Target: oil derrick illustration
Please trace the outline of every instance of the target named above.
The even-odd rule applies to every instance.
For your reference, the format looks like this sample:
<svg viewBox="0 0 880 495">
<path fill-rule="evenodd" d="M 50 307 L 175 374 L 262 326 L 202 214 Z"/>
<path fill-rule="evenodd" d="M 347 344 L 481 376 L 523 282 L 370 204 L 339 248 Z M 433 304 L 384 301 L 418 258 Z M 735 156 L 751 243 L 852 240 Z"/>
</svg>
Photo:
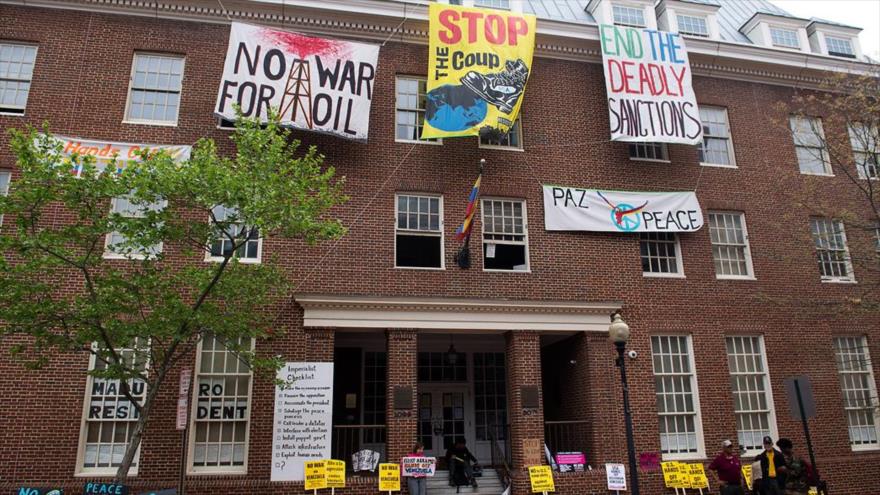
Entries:
<svg viewBox="0 0 880 495">
<path fill-rule="evenodd" d="M 281 107 L 280 116 L 283 118 L 292 107 L 292 111 L 290 120 L 296 123 L 299 112 L 302 112 L 306 124 L 309 129 L 313 128 L 311 87 L 310 82 L 310 65 L 308 61 L 298 59 L 293 61 L 286 84 L 280 107 Z"/>
</svg>

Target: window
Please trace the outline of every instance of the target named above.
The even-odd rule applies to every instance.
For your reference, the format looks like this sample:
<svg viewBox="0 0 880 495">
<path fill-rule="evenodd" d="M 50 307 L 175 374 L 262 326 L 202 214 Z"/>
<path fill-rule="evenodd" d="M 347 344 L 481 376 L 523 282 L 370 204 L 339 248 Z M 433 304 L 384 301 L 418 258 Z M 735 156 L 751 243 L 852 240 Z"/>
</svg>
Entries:
<svg viewBox="0 0 880 495">
<path fill-rule="evenodd" d="M 731 387 L 733 395 L 739 445 L 743 447 L 751 454 L 759 453 L 762 449 L 762 440 L 765 435 L 776 438 L 775 418 L 763 343 L 763 338 L 759 336 L 734 336 L 725 338 Z"/>
<path fill-rule="evenodd" d="M 476 439 L 482 441 L 489 440 L 493 437 L 502 441 L 505 437 L 505 427 L 507 423 L 506 372 L 505 354 L 496 352 L 478 352 L 473 355 Z"/>
<path fill-rule="evenodd" d="M 482 199 L 482 217 L 484 269 L 489 270 L 529 271 L 528 257 L 528 244 L 525 202 L 517 200 Z"/>
<path fill-rule="evenodd" d="M 783 28 L 771 27 L 770 29 L 772 45 L 779 47 L 799 49 L 800 45 L 797 31 Z"/>
<path fill-rule="evenodd" d="M 643 274 L 647 276 L 683 276 L 682 264 L 678 237 L 675 233 L 659 232 L 642 232 L 640 236 L 640 251 Z"/>
<path fill-rule="evenodd" d="M 701 164 L 708 165 L 735 167 L 733 147 L 728 120 L 728 114 L 725 108 L 700 105 L 699 109 L 703 130 L 703 141 L 699 151 L 699 157 Z"/>
<path fill-rule="evenodd" d="M 192 424 L 189 443 L 192 472 L 246 472 L 246 464 L 250 410 L 251 372 L 247 364 L 220 339 L 213 336 L 205 336 L 199 346 L 192 418 Z M 247 347 L 246 342 L 239 340 L 233 348 Z M 253 350 L 253 339 L 249 347 Z"/>
<path fill-rule="evenodd" d="M 425 118 L 426 104 L 426 78 L 403 77 L 399 76 L 396 80 L 396 140 L 407 142 L 429 142 L 440 143 L 439 139 L 430 139 L 420 140 Z"/>
<path fill-rule="evenodd" d="M 216 221 L 216 237 L 212 240 L 208 257 L 208 261 L 222 261 L 224 257 L 230 255 L 234 245 L 247 238 L 247 241 L 240 245 L 236 251 L 235 255 L 240 262 L 250 263 L 259 262 L 261 258 L 261 239 L 258 231 L 239 223 L 232 222 L 237 214 L 236 210 L 219 205 L 213 208 L 213 217 L 212 222 Z"/>
<path fill-rule="evenodd" d="M 424 268 L 444 268 L 442 224 L 442 197 L 434 196 L 399 194 L 396 199 L 395 267 Z"/>
<path fill-rule="evenodd" d="M 502 137 L 498 142 L 491 141 L 481 136 L 479 146 L 481 148 L 514 149 L 519 150 L 523 150 L 522 138 L 521 115 L 520 115 L 507 134 Z"/>
<path fill-rule="evenodd" d="M 828 175 L 832 173 L 825 146 L 824 135 L 821 119 L 817 118 L 800 116 L 791 116 L 790 125 L 793 136 L 799 166 L 801 173 L 806 174 Z"/>
<path fill-rule="evenodd" d="M 873 230 L 875 231 L 876 243 L 875 248 L 878 253 L 880 253 L 880 227 L 878 227 Z"/>
<path fill-rule="evenodd" d="M 668 155 L 666 143 L 632 143 L 628 145 L 630 159 L 641 160 L 651 160 L 668 161 Z"/>
<path fill-rule="evenodd" d="M 661 451 L 665 459 L 699 457 L 703 455 L 702 429 L 699 408 L 699 401 L 692 357 L 691 340 L 689 336 L 651 336 L 652 355 L 657 407 L 659 418 L 659 424 Z"/>
<path fill-rule="evenodd" d="M 37 46 L 4 42 L 0 42 L 0 112 L 5 113 L 24 114 L 34 69 Z"/>
<path fill-rule="evenodd" d="M 875 180 L 880 179 L 880 147 L 880 135 L 876 126 L 870 126 L 860 123 L 851 123 L 848 129 L 851 144 L 854 154 L 854 158 L 859 178 L 864 179 L 871 179 Z"/>
<path fill-rule="evenodd" d="M 134 57 L 128 106 L 125 120 L 129 122 L 144 123 L 177 124 L 184 63 L 184 57 L 135 53 Z"/>
<path fill-rule="evenodd" d="M 87 390 L 79 448 L 78 473 L 100 475 L 113 475 L 121 463 L 139 415 L 121 389 L 121 381 L 117 379 L 98 378 L 90 375 L 87 379 Z M 147 363 L 136 362 L 141 354 L 131 349 L 118 349 L 117 352 L 128 365 L 138 369 L 145 369 Z M 142 404 L 146 394 L 146 384 L 140 380 L 132 379 L 127 381 L 131 396 Z M 107 364 L 93 354 L 90 359 L 89 371 L 106 369 Z M 136 474 L 140 451 L 138 449 L 132 464 L 132 474 Z"/>
<path fill-rule="evenodd" d="M 364 355 L 364 366 L 363 417 L 362 424 L 369 425 L 386 425 L 386 417 L 387 357 L 387 353 L 366 351 Z M 368 428 L 363 431 L 364 443 L 374 443 L 385 442 L 386 436 L 385 429 Z"/>
<path fill-rule="evenodd" d="M 613 5 L 613 14 L 614 24 L 622 26 L 627 26 L 643 28 L 647 26 L 646 25 L 643 9 L 619 5 Z"/>
<path fill-rule="evenodd" d="M 709 37 L 708 23 L 705 17 L 694 16 L 677 14 L 678 32 L 681 34 L 703 37 Z"/>
<path fill-rule="evenodd" d="M 834 339 L 834 350 L 844 401 L 844 408 L 847 416 L 850 444 L 854 450 L 879 448 L 878 431 L 880 424 L 878 416 L 880 408 L 866 337 L 839 337 Z"/>
<path fill-rule="evenodd" d="M 816 248 L 820 273 L 822 281 L 854 281 L 853 273 L 843 225 L 842 221 L 818 217 L 812 217 L 811 222 L 811 229 Z"/>
<path fill-rule="evenodd" d="M 743 213 L 735 212 L 709 212 L 709 230 L 713 253 L 713 257 L 717 278 L 752 278 L 753 274 L 748 237 Z"/>
<path fill-rule="evenodd" d="M 467 365 L 466 354 L 461 352 L 454 353 L 455 357 L 454 361 L 449 359 L 449 354 L 446 352 L 419 352 L 417 356 L 417 365 L 418 381 L 445 382 L 465 382 L 468 380 L 467 375 Z"/>
<path fill-rule="evenodd" d="M 826 44 L 829 55 L 851 58 L 856 58 L 856 56 L 850 39 L 840 38 L 828 36 L 825 37 Z"/>
<path fill-rule="evenodd" d="M 510 9 L 510 0 L 475 0 L 474 5 L 477 7 L 483 7 L 501 9 Z"/>
<path fill-rule="evenodd" d="M 5 171 L 0 170 L 0 196 L 5 196 L 8 194 L 11 177 L 11 172 Z M 4 215 L 0 214 L 0 227 L 3 223 L 3 216 Z"/>
<path fill-rule="evenodd" d="M 107 235 L 104 257 L 142 259 L 148 257 L 154 257 L 162 252 L 163 246 L 161 242 L 148 246 L 137 245 L 123 233 L 116 231 Z M 148 211 L 160 211 L 166 206 L 166 202 L 162 201 L 146 204 L 135 204 L 131 196 L 113 198 L 110 214 L 117 214 L 129 218 L 144 218 Z"/>
</svg>

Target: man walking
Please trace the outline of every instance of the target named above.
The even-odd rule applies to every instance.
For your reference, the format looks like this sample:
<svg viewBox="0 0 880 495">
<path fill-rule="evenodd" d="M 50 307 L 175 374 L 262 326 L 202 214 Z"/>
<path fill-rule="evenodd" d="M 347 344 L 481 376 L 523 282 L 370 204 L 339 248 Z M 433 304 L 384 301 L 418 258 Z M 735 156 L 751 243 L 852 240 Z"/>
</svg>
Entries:
<svg viewBox="0 0 880 495">
<path fill-rule="evenodd" d="M 741 467 L 741 462 L 738 456 L 734 452 L 732 441 L 728 439 L 722 442 L 722 450 L 709 465 L 708 468 L 717 472 L 718 477 L 721 483 L 720 488 L 720 495 L 744 495 L 742 486 Z"/>
</svg>

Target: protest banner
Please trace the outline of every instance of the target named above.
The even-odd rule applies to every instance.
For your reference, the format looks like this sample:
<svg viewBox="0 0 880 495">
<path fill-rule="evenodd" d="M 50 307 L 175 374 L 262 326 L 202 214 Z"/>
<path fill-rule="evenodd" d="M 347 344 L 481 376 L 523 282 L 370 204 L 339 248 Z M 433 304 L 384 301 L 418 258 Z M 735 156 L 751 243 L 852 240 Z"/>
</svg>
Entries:
<svg viewBox="0 0 880 495">
<path fill-rule="evenodd" d="M 175 161 L 183 161 L 189 158 L 192 148 L 188 145 L 165 145 L 134 143 L 126 143 L 101 140 L 95 140 L 57 135 L 52 135 L 53 139 L 60 144 L 61 154 L 70 164 L 70 173 L 78 177 L 82 174 L 82 165 L 78 159 L 75 164 L 71 157 L 75 155 L 82 157 L 89 156 L 94 157 L 96 169 L 103 171 L 110 163 L 114 163 L 116 173 L 120 173 L 130 161 L 137 160 L 145 153 L 150 154 L 163 150 Z"/>
<path fill-rule="evenodd" d="M 602 53 L 612 140 L 630 142 L 661 142 L 685 144 L 699 144 L 702 140 L 702 126 L 691 79 L 691 70 L 684 41 L 680 34 L 655 30 L 602 24 L 598 27 Z"/>
<path fill-rule="evenodd" d="M 685 465 L 688 467 L 689 488 L 701 490 L 709 488 L 708 480 L 702 463 L 694 463 Z"/>
<path fill-rule="evenodd" d="M 366 141 L 368 136 L 369 117 L 379 51 L 378 45 L 311 37 L 295 33 L 240 23 L 232 23 L 222 79 L 218 91 L 215 113 L 218 117 L 230 120 L 236 119 L 235 106 L 237 105 L 245 117 L 255 117 L 266 122 L 271 108 L 278 112 L 282 125 L 304 130 L 327 133 L 350 139 Z"/>
<path fill-rule="evenodd" d="M 689 481 L 686 469 L 682 463 L 671 461 L 669 462 L 662 462 L 661 467 L 664 479 L 664 483 L 666 487 L 676 489 L 689 487 Z"/>
<path fill-rule="evenodd" d="M 128 486 L 120 484 L 114 483 L 88 482 L 84 484 L 83 495 L 129 495 L 130 490 Z"/>
<path fill-rule="evenodd" d="M 401 462 L 402 476 L 407 477 L 417 476 L 420 477 L 429 477 L 434 476 L 436 465 L 436 458 L 432 457 L 413 456 L 411 457 L 404 457 Z"/>
<path fill-rule="evenodd" d="M 531 68 L 535 42 L 536 19 L 533 15 L 489 9 L 469 8 L 431 2 L 429 6 L 429 54 L 426 109 L 421 139 L 479 135 L 482 129 L 487 127 L 505 135 L 516 121 Z"/>
<path fill-rule="evenodd" d="M 304 464 L 304 490 L 315 490 L 322 489 L 327 487 L 327 473 L 325 461 L 321 460 L 317 461 L 306 461 Z"/>
<path fill-rule="evenodd" d="M 327 487 L 332 489 L 345 487 L 345 462 L 340 460 L 335 460 L 329 459 L 325 461 L 326 476 L 327 482 Z"/>
<path fill-rule="evenodd" d="M 543 185 L 545 224 L 545 230 L 620 232 L 684 232 L 695 231 L 703 227 L 703 216 L 695 192 L 636 192 L 600 190 L 549 185 Z"/>
<path fill-rule="evenodd" d="M 554 492 L 555 488 L 552 470 L 550 466 L 544 465 L 537 466 L 532 466 L 528 467 L 532 493 L 541 493 Z"/>
<path fill-rule="evenodd" d="M 379 466 L 379 486 L 378 488 L 380 492 L 385 492 L 400 491 L 400 466 L 395 463 L 381 463 Z"/>
<path fill-rule="evenodd" d="M 616 490 L 614 491 L 626 490 L 626 480 L 625 465 L 618 463 L 605 463 L 606 471 L 607 486 L 608 490 Z"/>
<path fill-rule="evenodd" d="M 14 493 L 17 495 L 63 495 L 63 489 L 46 488 L 38 488 L 26 486 L 22 486 L 17 489 Z"/>
</svg>

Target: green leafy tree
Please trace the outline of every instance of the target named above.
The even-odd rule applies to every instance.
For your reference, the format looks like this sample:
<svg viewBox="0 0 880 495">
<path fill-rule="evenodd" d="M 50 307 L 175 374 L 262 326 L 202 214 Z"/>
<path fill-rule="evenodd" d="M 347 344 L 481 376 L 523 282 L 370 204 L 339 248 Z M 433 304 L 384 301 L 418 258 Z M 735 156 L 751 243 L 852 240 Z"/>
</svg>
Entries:
<svg viewBox="0 0 880 495">
<path fill-rule="evenodd" d="M 241 119 L 232 138 L 236 148 L 234 157 L 221 157 L 213 140 L 204 139 L 195 144 L 190 158 L 180 163 L 164 152 L 144 153 L 116 173 L 117 162 L 103 166 L 90 156 L 62 156 L 61 143 L 46 130 L 11 130 L 11 143 L 21 175 L 5 198 L 0 197 L 0 213 L 6 218 L 0 235 L 0 336 L 27 366 L 39 369 L 57 352 L 91 352 L 96 364 L 90 373 L 97 379 L 116 381 L 138 416 L 116 478 L 125 481 L 157 397 L 171 369 L 183 359 L 191 358 L 199 341 L 209 334 L 220 340 L 254 370 L 270 373 L 281 366 L 280 359 L 257 355 L 250 342 L 273 337 L 273 310 L 289 292 L 290 285 L 284 272 L 274 263 L 246 264 L 238 262 L 249 241 L 262 236 L 302 239 L 310 243 L 342 236 L 345 228 L 329 211 L 346 200 L 333 168 L 323 166 L 323 156 L 313 147 L 303 150 L 275 120 L 265 125 Z M 126 201 L 126 214 L 111 211 L 111 201 Z M 131 393 L 135 383 L 146 385 L 144 394 Z M 75 164 L 83 168 L 79 177 L 69 173 Z M 207 251 L 215 262 L 205 262 Z"/>
</svg>

